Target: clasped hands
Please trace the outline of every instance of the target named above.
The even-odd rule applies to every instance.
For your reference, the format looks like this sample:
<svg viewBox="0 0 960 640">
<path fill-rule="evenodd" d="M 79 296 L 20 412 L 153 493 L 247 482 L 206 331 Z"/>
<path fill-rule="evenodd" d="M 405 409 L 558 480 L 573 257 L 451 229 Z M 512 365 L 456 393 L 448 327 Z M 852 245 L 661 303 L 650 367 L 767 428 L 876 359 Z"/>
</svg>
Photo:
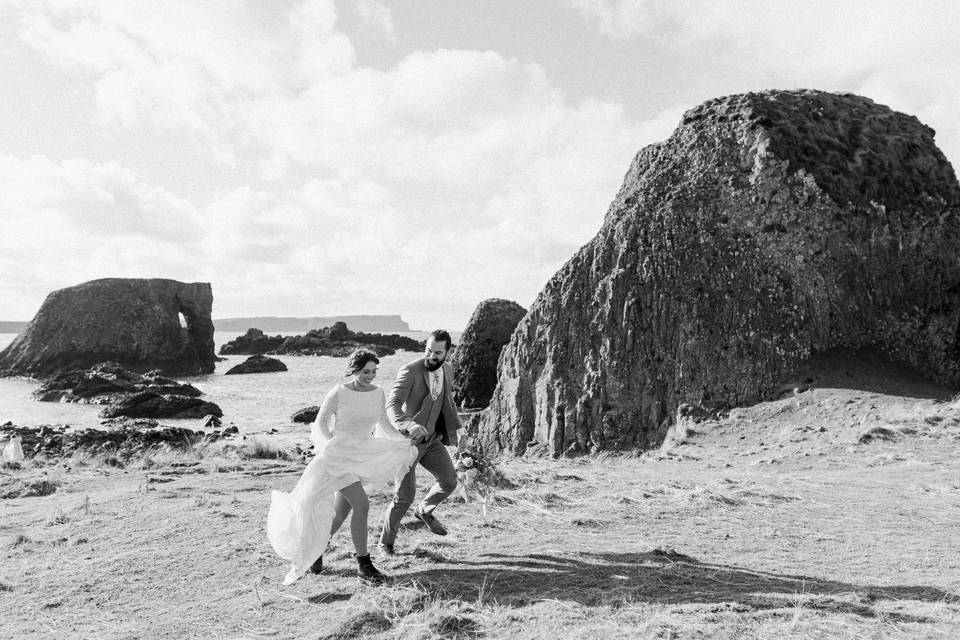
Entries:
<svg viewBox="0 0 960 640">
<path fill-rule="evenodd" d="M 427 429 L 423 426 L 417 423 L 410 421 L 405 424 L 404 429 L 406 432 L 408 437 L 414 442 L 421 442 L 427 439 L 428 433 Z"/>
</svg>

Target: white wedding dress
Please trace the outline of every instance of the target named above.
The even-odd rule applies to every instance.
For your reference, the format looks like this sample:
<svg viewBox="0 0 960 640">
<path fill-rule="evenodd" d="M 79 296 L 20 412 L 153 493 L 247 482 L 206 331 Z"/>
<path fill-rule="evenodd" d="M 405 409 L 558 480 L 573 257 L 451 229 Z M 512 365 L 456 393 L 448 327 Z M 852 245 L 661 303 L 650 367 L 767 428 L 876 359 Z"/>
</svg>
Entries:
<svg viewBox="0 0 960 640">
<path fill-rule="evenodd" d="M 334 511 L 335 492 L 359 480 L 368 492 L 394 479 L 399 482 L 416 459 L 417 449 L 409 440 L 398 435 L 389 438 L 386 433 L 395 433 L 386 416 L 384 392 L 380 387 L 362 393 L 339 385 L 330 391 L 324 400 L 311 432 L 316 455 L 306 468 L 292 492 L 273 491 L 267 521 L 267 536 L 277 554 L 292 564 L 282 584 L 288 585 L 302 577 L 313 563 L 324 551 L 329 540 Z M 332 439 L 325 440 L 317 424 L 328 424 L 333 417 Z"/>
</svg>

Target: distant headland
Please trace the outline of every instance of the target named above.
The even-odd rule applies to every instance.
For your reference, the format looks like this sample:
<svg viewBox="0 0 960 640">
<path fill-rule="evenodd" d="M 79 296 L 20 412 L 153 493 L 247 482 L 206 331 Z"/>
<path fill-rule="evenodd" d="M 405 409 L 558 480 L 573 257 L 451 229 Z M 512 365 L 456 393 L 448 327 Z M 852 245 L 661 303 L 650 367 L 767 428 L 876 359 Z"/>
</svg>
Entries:
<svg viewBox="0 0 960 640">
<path fill-rule="evenodd" d="M 258 328 L 266 332 L 304 332 L 314 329 L 331 326 L 336 322 L 344 322 L 353 329 L 368 333 L 384 333 L 411 332 L 409 324 L 398 315 L 359 315 L 355 316 L 305 317 L 301 318 L 291 317 L 246 317 L 213 319 L 215 330 L 227 332 L 243 332 L 250 328 Z M 29 321 L 0 321 L 0 333 L 20 334 Z"/>
<path fill-rule="evenodd" d="M 345 322 L 352 330 L 370 333 L 375 332 L 411 332 L 409 324 L 398 315 L 357 315 L 355 316 L 306 317 L 301 318 L 291 317 L 248 317 L 213 319 L 214 326 L 217 331 L 242 332 L 250 328 L 257 328 L 265 332 L 304 332 L 314 329 L 331 326 L 337 322 Z"/>
</svg>

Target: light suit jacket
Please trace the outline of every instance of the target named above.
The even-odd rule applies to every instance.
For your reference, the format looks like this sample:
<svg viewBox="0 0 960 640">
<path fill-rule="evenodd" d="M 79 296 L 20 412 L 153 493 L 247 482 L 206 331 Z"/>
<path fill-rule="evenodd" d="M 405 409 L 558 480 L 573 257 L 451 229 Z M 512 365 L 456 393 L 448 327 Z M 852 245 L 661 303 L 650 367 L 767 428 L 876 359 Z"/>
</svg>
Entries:
<svg viewBox="0 0 960 640">
<path fill-rule="evenodd" d="M 411 420 L 426 427 L 435 403 L 429 391 L 429 374 L 423 357 L 404 366 L 398 372 L 387 401 L 387 414 L 396 427 L 402 430 L 402 422 Z M 442 443 L 447 446 L 456 446 L 458 442 L 457 431 L 462 428 L 453 397 L 453 367 L 447 362 L 443 363 L 444 378 L 443 389 L 437 401 L 443 403 L 442 408 L 446 431 L 440 433 Z"/>
</svg>

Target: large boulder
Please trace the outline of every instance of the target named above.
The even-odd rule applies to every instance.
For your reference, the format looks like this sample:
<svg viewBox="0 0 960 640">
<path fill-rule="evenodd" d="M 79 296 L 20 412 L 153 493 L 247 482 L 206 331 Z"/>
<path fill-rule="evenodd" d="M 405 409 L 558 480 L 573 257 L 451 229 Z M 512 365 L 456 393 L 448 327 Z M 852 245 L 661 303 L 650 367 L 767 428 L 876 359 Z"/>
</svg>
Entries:
<svg viewBox="0 0 960 640">
<path fill-rule="evenodd" d="M 140 372 L 157 369 L 168 375 L 194 375 L 214 372 L 215 362 L 213 326 L 211 319 L 212 293 L 209 283 L 185 283 L 164 279 L 125 279 L 112 278 L 93 281 L 52 292 L 28 326 L 0 355 L 0 375 L 46 376 L 62 370 L 87 368 L 102 362 L 112 361 L 130 370 Z"/>
<path fill-rule="evenodd" d="M 755 402 L 810 356 L 839 347 L 875 349 L 953 388 L 960 386 L 960 189 L 953 168 L 934 143 L 934 131 L 914 118 L 855 95 L 805 91 L 770 91 L 714 99 L 686 113 L 669 140 L 643 148 L 633 161 L 596 237 L 581 249 L 549 281 L 515 331 L 500 360 L 497 389 L 477 428 L 483 449 L 521 453 L 533 441 L 552 453 L 655 447 L 661 443 L 681 403 L 715 408 Z"/>
<path fill-rule="evenodd" d="M 287 366 L 279 359 L 263 355 L 252 355 L 243 362 L 229 369 L 224 375 L 234 375 L 278 372 L 283 372 L 288 370 Z"/>
<path fill-rule="evenodd" d="M 514 301 L 494 298 L 481 302 L 474 311 L 452 356 L 451 361 L 456 382 L 455 400 L 459 406 L 465 409 L 483 408 L 488 405 L 496 385 L 497 377 L 497 362 L 503 347 L 508 343 L 513 332 L 526 310 Z"/>
<path fill-rule="evenodd" d="M 99 416 L 106 418 L 128 417 L 133 418 L 203 418 L 209 415 L 222 417 L 223 413 L 220 407 L 214 403 L 203 400 L 199 398 L 179 395 L 164 395 L 150 391 L 144 391 L 120 397 L 100 411 Z"/>
<path fill-rule="evenodd" d="M 290 420 L 295 423 L 313 423 L 318 415 L 320 407 L 316 405 L 313 405 L 300 409 L 290 416 Z"/>
</svg>

